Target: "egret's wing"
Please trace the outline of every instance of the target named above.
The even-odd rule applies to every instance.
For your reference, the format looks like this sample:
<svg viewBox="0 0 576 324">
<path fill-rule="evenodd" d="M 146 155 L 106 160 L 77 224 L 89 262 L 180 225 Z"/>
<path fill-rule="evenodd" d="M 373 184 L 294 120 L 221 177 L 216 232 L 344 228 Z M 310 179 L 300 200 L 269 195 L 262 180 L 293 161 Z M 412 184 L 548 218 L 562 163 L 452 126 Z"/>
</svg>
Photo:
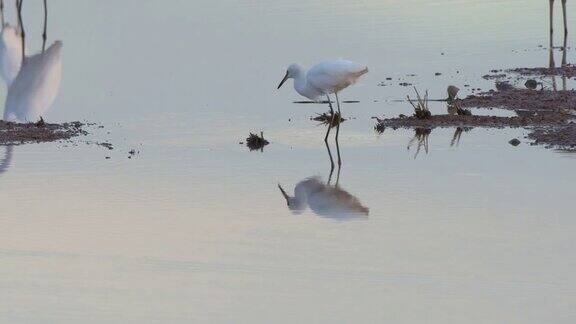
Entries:
<svg viewBox="0 0 576 324">
<path fill-rule="evenodd" d="M 332 60 L 321 62 L 312 67 L 307 74 L 307 80 L 312 86 L 323 91 L 337 91 L 346 87 L 353 83 L 362 75 L 368 72 L 367 67 L 361 64 L 345 60 Z"/>
<path fill-rule="evenodd" d="M 16 77 L 21 67 L 22 59 L 21 35 L 17 32 L 16 28 L 9 25 L 6 25 L 0 33 L 0 73 L 8 86 L 11 84 Z"/>
<path fill-rule="evenodd" d="M 6 99 L 5 114 L 14 114 L 18 120 L 22 122 L 38 120 L 50 107 L 54 101 L 60 85 L 62 74 L 62 59 L 61 55 L 62 41 L 55 41 L 45 52 L 27 57 L 18 74 L 8 91 Z"/>
</svg>

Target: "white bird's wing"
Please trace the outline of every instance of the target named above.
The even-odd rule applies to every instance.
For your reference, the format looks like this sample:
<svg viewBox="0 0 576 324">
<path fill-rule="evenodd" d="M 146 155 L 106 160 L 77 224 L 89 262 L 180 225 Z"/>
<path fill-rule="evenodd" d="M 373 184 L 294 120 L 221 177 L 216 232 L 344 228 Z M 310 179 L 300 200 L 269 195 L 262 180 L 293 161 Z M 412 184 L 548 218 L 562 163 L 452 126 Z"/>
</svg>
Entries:
<svg viewBox="0 0 576 324">
<path fill-rule="evenodd" d="M 325 93 L 330 93 L 341 90 L 354 83 L 355 83 L 360 76 L 368 72 L 368 68 L 361 64 L 346 60 L 339 59 L 341 60 L 331 60 L 321 62 L 313 66 L 307 73 L 307 80 L 313 87 L 318 89 Z"/>
<path fill-rule="evenodd" d="M 16 77 L 20 69 L 22 61 L 22 56 L 21 37 L 16 28 L 9 25 L 6 25 L 0 33 L 0 74 L 9 87 Z"/>
<path fill-rule="evenodd" d="M 54 101 L 60 86 L 62 74 L 62 57 L 61 53 L 62 45 L 62 41 L 57 41 L 44 52 L 26 58 L 22 66 L 20 71 L 8 90 L 5 107 L 4 116 L 5 120 L 25 122 L 36 121 L 45 114 Z"/>
</svg>

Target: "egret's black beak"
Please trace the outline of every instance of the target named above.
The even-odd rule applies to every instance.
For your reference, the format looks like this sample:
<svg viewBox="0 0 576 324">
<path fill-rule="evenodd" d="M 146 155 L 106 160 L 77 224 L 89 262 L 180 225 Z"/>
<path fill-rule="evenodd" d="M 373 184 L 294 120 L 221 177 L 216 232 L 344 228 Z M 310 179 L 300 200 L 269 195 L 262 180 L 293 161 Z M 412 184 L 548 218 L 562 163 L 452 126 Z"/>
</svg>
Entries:
<svg viewBox="0 0 576 324">
<path fill-rule="evenodd" d="M 285 83 L 288 78 L 288 71 L 286 71 L 286 73 L 284 77 L 280 83 L 277 88 L 278 89 Z"/>
<path fill-rule="evenodd" d="M 286 200 L 288 205 L 289 205 L 289 198 L 290 198 L 289 196 L 281 186 L 282 185 L 278 184 L 278 188 L 279 188 L 283 196 Z"/>
</svg>

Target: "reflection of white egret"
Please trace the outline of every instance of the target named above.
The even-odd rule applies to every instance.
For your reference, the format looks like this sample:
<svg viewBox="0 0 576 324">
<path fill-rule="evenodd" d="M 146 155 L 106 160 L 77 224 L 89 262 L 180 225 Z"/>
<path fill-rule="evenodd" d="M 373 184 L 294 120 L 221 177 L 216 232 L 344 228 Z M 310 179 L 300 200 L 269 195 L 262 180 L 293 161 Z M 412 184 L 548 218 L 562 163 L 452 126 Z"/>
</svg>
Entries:
<svg viewBox="0 0 576 324">
<path fill-rule="evenodd" d="M 22 66 L 20 71 L 10 87 L 7 95 L 4 116 L 4 120 L 25 122 L 38 120 L 50 107 L 54 101 L 60 85 L 62 74 L 62 41 L 56 41 L 44 52 L 26 58 Z"/>
<path fill-rule="evenodd" d="M 5 146 L 5 152 L 4 156 L 0 161 L 0 174 L 1 174 L 7 171 L 11 164 L 13 153 L 13 147 L 14 146 L 10 145 L 9 146 Z"/>
<path fill-rule="evenodd" d="M 366 217 L 369 213 L 369 209 L 361 204 L 360 200 L 336 185 L 332 186 L 321 182 L 319 178 L 315 177 L 311 177 L 300 181 L 295 187 L 293 197 L 289 196 L 282 187 L 278 185 L 279 189 L 286 200 L 289 208 L 295 214 L 300 214 L 308 207 L 319 216 L 343 220 L 344 219 L 361 218 Z"/>
</svg>

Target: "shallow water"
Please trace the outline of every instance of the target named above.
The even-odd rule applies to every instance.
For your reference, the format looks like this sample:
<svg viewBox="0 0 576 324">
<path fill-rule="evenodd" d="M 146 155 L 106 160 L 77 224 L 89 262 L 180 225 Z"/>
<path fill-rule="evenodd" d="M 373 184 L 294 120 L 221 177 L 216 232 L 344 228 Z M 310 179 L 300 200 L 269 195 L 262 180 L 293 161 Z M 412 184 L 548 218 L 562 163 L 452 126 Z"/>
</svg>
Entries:
<svg viewBox="0 0 576 324">
<path fill-rule="evenodd" d="M 50 2 L 49 41 L 63 40 L 63 81 L 55 104 L 45 118 L 49 121 L 89 120 L 105 127 L 91 126 L 91 136 L 69 143 L 39 144 L 0 148 L 0 322 L 15 323 L 269 322 L 518 323 L 573 323 L 576 318 L 576 261 L 572 250 L 576 221 L 573 216 L 574 155 L 528 145 L 523 129 L 473 129 L 462 133 L 459 143 L 451 144 L 455 129 L 434 129 L 429 136 L 429 151 L 407 148 L 414 130 L 374 132 L 372 116 L 393 116 L 411 111 L 406 103 L 393 101 L 411 93 L 411 88 L 397 85 L 407 81 L 441 99 L 448 84 L 460 85 L 462 97 L 470 92 L 463 84 L 488 90 L 494 83 L 480 78 L 494 68 L 548 65 L 547 1 L 423 1 L 188 1 Z M 350 118 L 340 128 L 341 168 L 338 185 L 370 210 L 368 216 L 337 214 L 312 204 L 300 214 L 291 213 L 277 185 L 281 184 L 290 196 L 298 183 L 316 175 L 327 182 L 331 164 L 322 138 L 325 128 L 308 119 L 328 107 L 291 103 L 300 99 L 289 86 L 275 90 L 289 62 L 308 64 L 330 57 L 344 57 L 367 64 L 371 70 L 359 84 L 341 94 L 343 99 L 361 101 L 343 105 L 343 115 Z M 29 51 L 40 50 L 41 5 L 25 3 Z M 271 144 L 258 153 L 238 144 L 251 132 L 262 131 Z M 106 140 L 114 144 L 114 151 L 84 142 Z M 561 44 L 560 11 L 558 6 L 556 44 Z M 516 148 L 507 143 L 515 136 L 524 142 Z M 576 50 L 570 48 L 567 57 L 572 64 L 576 59 Z M 444 112 L 443 103 L 433 103 L 433 112 Z M 129 149 L 140 151 L 129 160 Z M 573 14 L 568 26 L 576 26 Z M 555 51 L 557 64 L 562 53 Z"/>
</svg>

